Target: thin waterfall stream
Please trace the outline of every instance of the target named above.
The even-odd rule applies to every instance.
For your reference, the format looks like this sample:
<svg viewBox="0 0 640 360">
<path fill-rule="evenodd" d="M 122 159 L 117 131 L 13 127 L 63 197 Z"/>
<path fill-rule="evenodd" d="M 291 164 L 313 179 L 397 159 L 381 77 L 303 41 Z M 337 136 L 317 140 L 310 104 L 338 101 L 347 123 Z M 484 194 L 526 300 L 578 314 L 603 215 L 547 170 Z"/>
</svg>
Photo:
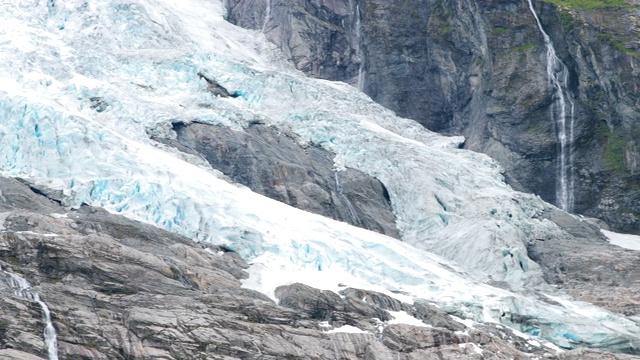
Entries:
<svg viewBox="0 0 640 360">
<path fill-rule="evenodd" d="M 23 278 L 13 273 L 0 268 L 0 272 L 4 274 L 6 282 L 13 290 L 15 295 L 28 300 L 37 302 L 40 306 L 42 310 L 43 319 L 45 322 L 45 328 L 43 332 L 44 340 L 48 355 L 48 360 L 58 360 L 57 347 L 57 338 L 55 329 L 52 323 L 49 308 L 40 298 L 37 292 L 30 290 L 31 288 L 30 284 Z"/>
<path fill-rule="evenodd" d="M 356 54 L 360 61 L 358 70 L 357 85 L 358 90 L 362 91 L 364 87 L 364 58 L 362 54 L 361 47 L 361 16 L 359 6 L 359 4 L 356 4 L 356 22 L 355 26 L 356 40 L 355 46 Z"/>
<path fill-rule="evenodd" d="M 336 187 L 337 192 L 340 198 L 347 208 L 349 213 L 350 219 L 353 225 L 357 226 L 361 226 L 362 222 L 357 213 L 353 205 L 347 196 L 343 193 L 343 188 L 340 182 L 339 177 L 338 171 L 334 171 L 334 176 Z"/>
<path fill-rule="evenodd" d="M 261 33 L 265 34 L 267 24 L 270 18 L 271 14 L 271 0 L 266 0 L 266 6 L 265 13 L 261 30 Z"/>
<path fill-rule="evenodd" d="M 545 31 L 539 18 L 532 4 L 532 0 L 528 0 L 529 8 L 535 18 L 538 28 L 542 34 L 547 51 L 546 53 L 547 63 L 546 71 L 549 82 L 553 92 L 554 101 L 551 110 L 551 116 L 554 121 L 559 144 L 556 187 L 556 205 L 563 210 L 569 212 L 573 212 L 574 197 L 573 156 L 574 128 L 574 104 L 571 98 L 568 88 L 569 72 L 566 66 L 557 55 L 553 43 L 548 35 Z"/>
</svg>

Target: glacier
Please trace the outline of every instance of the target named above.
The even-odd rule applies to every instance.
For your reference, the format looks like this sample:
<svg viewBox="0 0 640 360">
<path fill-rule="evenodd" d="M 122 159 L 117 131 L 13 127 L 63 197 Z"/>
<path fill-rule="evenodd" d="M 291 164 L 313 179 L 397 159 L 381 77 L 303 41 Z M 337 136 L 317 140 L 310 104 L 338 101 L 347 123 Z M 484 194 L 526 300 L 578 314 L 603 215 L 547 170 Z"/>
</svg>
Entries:
<svg viewBox="0 0 640 360">
<path fill-rule="evenodd" d="M 337 290 L 344 285 L 372 289 L 408 299 L 428 301 L 460 317 L 480 322 L 497 322 L 563 347 L 590 346 L 613 350 L 640 347 L 640 329 L 635 322 L 585 303 L 576 302 L 544 282 L 539 266 L 527 257 L 526 243 L 536 239 L 568 236 L 563 229 L 539 216 L 551 207 L 537 196 L 515 192 L 504 182 L 499 165 L 488 156 L 460 149 L 464 138 L 439 136 L 410 120 L 399 118 L 348 84 L 311 79 L 294 69 L 261 32 L 241 29 L 224 21 L 224 1 L 186 0 L 88 1 L 78 0 L 13 0 L 0 2 L 0 175 L 23 178 L 64 192 L 64 206 L 75 208 L 88 203 L 189 237 L 199 242 L 224 244 L 252 263 L 245 285 L 273 297 L 275 287 L 297 281 L 323 289 Z M 294 138 L 303 146 L 317 145 L 333 152 L 336 172 L 350 166 L 381 180 L 389 192 L 402 241 L 298 210 L 227 182 L 222 175 L 195 159 L 183 156 L 150 139 L 150 133 L 172 137 L 172 122 L 222 124 L 240 132 L 256 119 Z M 212 96 L 199 74 L 204 72 L 239 97 L 227 98 Z"/>
</svg>

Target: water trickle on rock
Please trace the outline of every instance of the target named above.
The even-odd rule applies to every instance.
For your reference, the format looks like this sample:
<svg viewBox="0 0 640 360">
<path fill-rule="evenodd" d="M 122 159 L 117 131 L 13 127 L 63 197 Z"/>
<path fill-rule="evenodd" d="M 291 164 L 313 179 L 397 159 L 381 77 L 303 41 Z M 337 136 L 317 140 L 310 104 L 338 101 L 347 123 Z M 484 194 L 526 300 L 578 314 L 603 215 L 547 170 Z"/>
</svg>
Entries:
<svg viewBox="0 0 640 360">
<path fill-rule="evenodd" d="M 49 308 L 40 298 L 38 293 L 30 290 L 31 286 L 25 279 L 15 274 L 0 268 L 0 272 L 5 275 L 5 280 L 10 287 L 14 290 L 14 295 L 28 300 L 37 302 L 41 306 L 42 310 L 43 319 L 46 325 L 43 334 L 49 360 L 58 360 L 57 349 L 57 338 L 55 329 L 52 323 Z"/>
<path fill-rule="evenodd" d="M 361 16 L 359 8 L 359 4 L 356 5 L 356 26 L 355 24 L 356 41 L 355 45 L 356 55 L 360 60 L 358 72 L 357 85 L 358 90 L 362 91 L 364 86 L 364 58 L 362 54 L 360 43 L 361 43 Z"/>
<path fill-rule="evenodd" d="M 528 0 L 529 8 L 534 16 L 538 27 L 543 37 L 547 52 L 546 51 L 547 64 L 546 71 L 549 82 L 552 89 L 553 103 L 551 110 L 551 116 L 554 121 L 559 144 L 556 187 L 556 205 L 567 212 L 573 212 L 574 196 L 573 161 L 574 119 L 574 104 L 571 98 L 568 88 L 568 82 L 569 72 L 566 66 L 557 55 L 551 39 L 545 31 L 537 14 L 532 4 L 532 0 Z"/>
<path fill-rule="evenodd" d="M 357 226 L 361 226 L 362 222 L 356 210 L 351 202 L 343 192 L 343 188 L 340 182 L 339 177 L 338 171 L 334 171 L 334 176 L 336 187 L 337 192 L 340 198 L 345 204 L 349 212 L 351 223 Z"/>
<path fill-rule="evenodd" d="M 266 6 L 265 13 L 262 26 L 261 31 L 263 34 L 265 33 L 267 24 L 270 18 L 271 10 L 271 0 L 266 0 Z"/>
</svg>

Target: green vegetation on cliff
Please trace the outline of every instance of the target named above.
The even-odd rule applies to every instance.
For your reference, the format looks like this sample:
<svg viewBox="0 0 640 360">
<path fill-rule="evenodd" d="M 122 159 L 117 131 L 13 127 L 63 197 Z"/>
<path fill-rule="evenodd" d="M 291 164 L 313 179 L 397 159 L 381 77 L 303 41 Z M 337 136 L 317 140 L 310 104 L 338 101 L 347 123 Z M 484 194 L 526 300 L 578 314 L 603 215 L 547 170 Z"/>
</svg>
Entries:
<svg viewBox="0 0 640 360">
<path fill-rule="evenodd" d="M 562 6 L 580 9 L 593 9 L 611 7 L 617 6 L 621 6 L 626 4 L 626 0 L 542 0 L 544 1 L 558 6 Z"/>
</svg>

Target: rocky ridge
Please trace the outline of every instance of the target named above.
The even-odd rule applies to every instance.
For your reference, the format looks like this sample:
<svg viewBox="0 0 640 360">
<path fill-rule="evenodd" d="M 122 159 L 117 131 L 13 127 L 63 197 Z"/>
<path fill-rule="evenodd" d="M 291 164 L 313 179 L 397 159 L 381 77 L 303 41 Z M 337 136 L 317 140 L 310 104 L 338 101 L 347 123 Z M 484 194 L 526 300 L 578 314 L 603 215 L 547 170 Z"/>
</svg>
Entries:
<svg viewBox="0 0 640 360">
<path fill-rule="evenodd" d="M 169 359 L 190 358 L 213 359 L 417 359 L 444 358 L 493 359 L 546 357 L 567 359 L 628 358 L 622 355 L 609 355 L 589 350 L 575 350 L 555 355 L 550 350 L 497 324 L 476 325 L 469 328 L 429 303 L 408 304 L 379 293 L 345 287 L 339 294 L 294 283 L 277 289 L 279 304 L 259 293 L 240 287 L 247 264 L 234 253 L 215 246 L 202 246 L 182 237 L 86 205 L 74 211 L 60 206 L 55 193 L 12 179 L 1 178 L 0 183 L 0 205 L 3 220 L 0 240 L 1 292 L 0 357 L 8 359 L 46 359 L 42 334 L 44 323 L 40 306 L 33 301 L 17 296 L 7 280 L 10 274 L 19 275 L 28 281 L 50 309 L 52 322 L 57 334 L 58 357 L 68 359 Z M 383 323 L 402 310 L 423 322 L 422 326 Z M 360 328 L 359 334 L 338 331 L 344 325 Z"/>
</svg>

